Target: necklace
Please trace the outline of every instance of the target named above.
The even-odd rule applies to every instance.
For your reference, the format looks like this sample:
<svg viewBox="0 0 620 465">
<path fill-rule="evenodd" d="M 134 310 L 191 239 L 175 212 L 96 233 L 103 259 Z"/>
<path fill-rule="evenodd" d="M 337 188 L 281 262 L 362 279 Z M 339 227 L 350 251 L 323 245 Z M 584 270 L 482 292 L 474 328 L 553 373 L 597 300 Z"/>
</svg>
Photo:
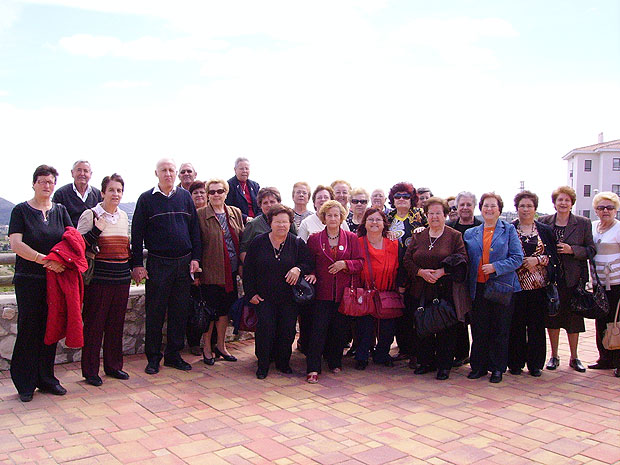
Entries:
<svg viewBox="0 0 620 465">
<path fill-rule="evenodd" d="M 536 224 L 532 224 L 530 233 L 526 234 L 523 230 L 520 223 L 519 224 L 517 228 L 519 235 L 524 239 L 523 242 L 527 244 L 536 235 L 537 231 L 535 225 Z"/>
<path fill-rule="evenodd" d="M 434 245 L 437 241 L 442 235 L 444 231 L 442 230 L 441 234 L 433 239 L 430 235 L 430 232 L 429 235 L 429 242 L 430 244 L 428 248 L 429 251 L 433 249 Z"/>
<path fill-rule="evenodd" d="M 277 249 L 274 247 L 273 246 L 274 255 L 276 259 L 276 260 L 280 261 L 280 257 L 283 250 L 284 244 L 285 246 L 286 238 L 285 241 L 283 241 Z"/>
<path fill-rule="evenodd" d="M 333 240 L 335 240 L 339 238 L 340 234 L 340 230 L 339 230 L 337 235 L 332 237 L 332 236 L 328 235 L 330 234 L 328 232 L 327 235 L 328 239 Z"/>
</svg>

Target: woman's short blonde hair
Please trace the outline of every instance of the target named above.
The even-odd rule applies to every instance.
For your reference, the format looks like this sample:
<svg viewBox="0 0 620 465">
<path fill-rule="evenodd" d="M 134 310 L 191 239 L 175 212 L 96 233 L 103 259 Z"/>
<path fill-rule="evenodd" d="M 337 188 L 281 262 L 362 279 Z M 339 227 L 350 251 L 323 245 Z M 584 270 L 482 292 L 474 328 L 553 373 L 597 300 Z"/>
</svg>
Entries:
<svg viewBox="0 0 620 465">
<path fill-rule="evenodd" d="M 351 198 L 354 196 L 359 195 L 363 195 L 367 198 L 365 199 L 370 199 L 368 192 L 365 189 L 361 188 L 355 188 L 350 192 L 350 196 Z"/>
<path fill-rule="evenodd" d="M 620 209 L 620 199 L 617 194 L 609 191 L 605 191 L 599 193 L 594 196 L 592 203 L 594 210 L 602 200 L 607 200 L 613 203 L 617 211 Z"/>
<path fill-rule="evenodd" d="M 346 209 L 342 205 L 339 201 L 333 200 L 329 200 L 324 203 L 321 207 L 318 213 L 318 216 L 322 223 L 325 224 L 325 217 L 328 210 L 335 207 L 339 209 L 340 213 L 341 224 L 346 219 L 347 213 Z"/>
<path fill-rule="evenodd" d="M 214 184 L 218 184 L 218 183 L 222 185 L 224 189 L 226 194 L 228 194 L 229 190 L 229 185 L 227 181 L 223 179 L 215 178 L 211 179 L 205 183 L 205 189 L 208 195 L 208 193 L 210 185 Z"/>
<path fill-rule="evenodd" d="M 300 181 L 302 182 L 297 182 L 293 185 L 293 189 L 292 193 L 293 197 L 295 195 L 295 191 L 300 187 L 304 187 L 307 191 L 309 198 L 312 192 L 309 184 L 306 182 Z"/>
</svg>

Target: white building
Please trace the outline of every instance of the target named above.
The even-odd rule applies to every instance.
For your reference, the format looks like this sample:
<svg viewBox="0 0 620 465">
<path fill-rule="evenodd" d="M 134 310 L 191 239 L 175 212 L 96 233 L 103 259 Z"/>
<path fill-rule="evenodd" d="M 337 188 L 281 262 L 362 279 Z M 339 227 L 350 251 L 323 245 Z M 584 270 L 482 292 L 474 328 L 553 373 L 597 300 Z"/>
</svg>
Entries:
<svg viewBox="0 0 620 465">
<path fill-rule="evenodd" d="M 599 144 L 574 149 L 562 157 L 567 161 L 567 174 L 568 180 L 567 185 L 571 186 L 577 192 L 577 200 L 573 210 L 576 214 L 596 219 L 596 215 L 592 210 L 592 199 L 598 192 L 611 191 L 620 195 L 620 139 L 604 143 L 602 132 L 599 136 Z"/>
</svg>

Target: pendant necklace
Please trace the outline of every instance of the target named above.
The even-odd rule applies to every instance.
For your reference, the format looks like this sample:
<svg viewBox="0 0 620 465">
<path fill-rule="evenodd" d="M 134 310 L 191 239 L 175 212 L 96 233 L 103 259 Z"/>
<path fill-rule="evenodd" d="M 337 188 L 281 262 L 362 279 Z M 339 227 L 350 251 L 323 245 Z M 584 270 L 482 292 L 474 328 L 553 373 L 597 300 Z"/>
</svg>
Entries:
<svg viewBox="0 0 620 465">
<path fill-rule="evenodd" d="M 429 233 L 429 242 L 430 244 L 428 248 L 429 251 L 433 249 L 434 245 L 441 236 L 442 236 L 443 232 L 442 230 L 442 233 L 433 240 Z"/>
<path fill-rule="evenodd" d="M 274 255 L 276 259 L 276 260 L 280 261 L 280 257 L 283 250 L 284 244 L 285 246 L 286 238 L 285 241 L 283 241 L 277 249 L 274 247 L 273 246 Z"/>
</svg>

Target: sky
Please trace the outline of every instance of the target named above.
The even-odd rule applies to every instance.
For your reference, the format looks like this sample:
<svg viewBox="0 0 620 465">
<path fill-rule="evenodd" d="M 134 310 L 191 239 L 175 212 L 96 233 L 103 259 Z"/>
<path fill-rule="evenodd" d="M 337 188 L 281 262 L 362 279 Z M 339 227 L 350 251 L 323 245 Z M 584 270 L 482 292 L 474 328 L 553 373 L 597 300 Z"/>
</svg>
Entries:
<svg viewBox="0 0 620 465">
<path fill-rule="evenodd" d="M 0 196 L 16 203 L 31 198 L 32 173 L 38 164 L 51 164 L 59 170 L 58 186 L 71 182 L 70 169 L 76 159 L 91 161 L 94 186 L 105 176 L 117 171 L 126 181 L 124 201 L 132 201 L 157 182 L 153 170 L 158 159 L 166 157 L 193 163 L 200 179 L 232 177 L 235 157 L 250 158 L 252 180 L 279 188 L 289 205 L 293 182 L 304 180 L 314 186 L 342 178 L 369 191 L 405 180 L 445 197 L 466 189 L 478 194 L 494 190 L 503 196 L 508 209 L 521 181 L 541 198 L 539 211 L 551 212 L 550 192 L 566 182 L 566 163 L 561 157 L 574 148 L 597 143 L 601 131 L 606 142 L 620 137 L 620 3 L 615 0 L 519 0 L 445 0 L 438 2 L 411 0 L 216 1 L 200 0 L 0 0 L 0 147 L 4 168 L 0 172 Z"/>
</svg>

